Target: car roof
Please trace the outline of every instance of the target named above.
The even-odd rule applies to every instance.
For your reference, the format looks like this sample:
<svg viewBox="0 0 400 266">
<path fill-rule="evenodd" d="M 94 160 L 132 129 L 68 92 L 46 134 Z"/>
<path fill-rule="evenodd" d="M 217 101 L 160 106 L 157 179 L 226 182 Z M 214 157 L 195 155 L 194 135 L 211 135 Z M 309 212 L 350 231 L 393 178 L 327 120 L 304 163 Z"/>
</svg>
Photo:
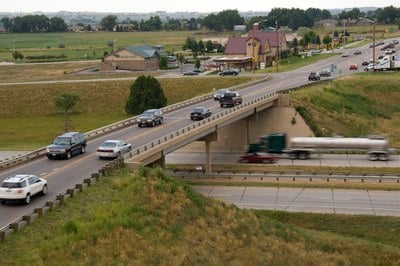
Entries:
<svg viewBox="0 0 400 266">
<path fill-rule="evenodd" d="M 21 174 L 17 174 L 17 175 L 12 176 L 5 179 L 4 181 L 18 183 L 16 182 L 21 182 L 27 178 L 31 177 L 32 176 L 34 175 Z"/>
<path fill-rule="evenodd" d="M 64 133 L 58 137 L 71 137 L 77 134 L 83 134 L 79 132 L 67 132 L 65 133 Z"/>
<path fill-rule="evenodd" d="M 102 143 L 107 143 L 105 142 L 110 143 L 117 143 L 122 141 L 123 142 L 122 140 L 118 140 L 112 139 L 114 140 L 107 140 Z"/>
</svg>

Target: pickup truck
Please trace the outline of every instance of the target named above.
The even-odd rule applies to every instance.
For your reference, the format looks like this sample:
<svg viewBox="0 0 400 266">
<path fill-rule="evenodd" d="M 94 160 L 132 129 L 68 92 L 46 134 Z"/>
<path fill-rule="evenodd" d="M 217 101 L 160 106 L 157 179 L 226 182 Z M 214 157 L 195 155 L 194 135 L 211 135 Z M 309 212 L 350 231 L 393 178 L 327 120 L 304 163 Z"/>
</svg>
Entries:
<svg viewBox="0 0 400 266">
<path fill-rule="evenodd" d="M 242 96 L 237 92 L 227 92 L 229 93 L 225 93 L 219 100 L 220 106 L 223 107 L 225 106 L 232 107 L 238 104 L 241 104 L 242 102 Z"/>
</svg>

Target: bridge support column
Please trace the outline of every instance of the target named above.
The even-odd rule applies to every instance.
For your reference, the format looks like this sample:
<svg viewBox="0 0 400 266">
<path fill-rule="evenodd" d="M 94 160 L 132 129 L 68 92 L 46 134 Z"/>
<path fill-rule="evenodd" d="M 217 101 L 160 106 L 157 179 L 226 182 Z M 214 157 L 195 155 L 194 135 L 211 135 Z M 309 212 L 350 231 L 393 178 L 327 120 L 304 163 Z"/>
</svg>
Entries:
<svg viewBox="0 0 400 266">
<path fill-rule="evenodd" d="M 207 140 L 205 142 L 205 173 L 207 174 L 211 174 L 211 141 Z"/>
</svg>

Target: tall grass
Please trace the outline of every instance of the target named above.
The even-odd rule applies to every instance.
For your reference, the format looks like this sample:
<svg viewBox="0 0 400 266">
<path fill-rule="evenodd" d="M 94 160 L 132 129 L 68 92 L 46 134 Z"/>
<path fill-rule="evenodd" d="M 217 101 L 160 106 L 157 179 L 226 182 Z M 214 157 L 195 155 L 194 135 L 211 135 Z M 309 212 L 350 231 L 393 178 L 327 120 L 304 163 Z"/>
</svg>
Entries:
<svg viewBox="0 0 400 266">
<path fill-rule="evenodd" d="M 122 170 L 103 178 L 99 182 L 68 200 L 66 206 L 49 213 L 0 244 L 0 256 L 2 265 L 57 265 L 74 264 L 107 265 L 111 264 L 132 265 L 199 265 L 374 265 L 390 265 L 400 260 L 400 250 L 394 236 L 374 234 L 374 230 L 370 231 L 368 237 L 358 235 L 357 231 L 367 230 L 369 226 L 366 218 L 357 216 L 351 221 L 362 229 L 352 229 L 349 222 L 343 224 L 342 216 L 309 216 L 311 221 L 307 221 L 306 214 L 293 215 L 288 214 L 285 221 L 280 213 L 266 212 L 255 212 L 248 210 L 240 210 L 233 206 L 218 201 L 205 198 L 183 184 L 167 176 L 159 169 L 142 169 L 133 173 Z M 318 224 L 320 218 L 330 221 L 331 231 L 325 226 L 315 226 L 317 230 L 306 229 L 308 224 Z M 386 227 L 388 231 L 397 229 L 398 218 L 389 218 Z M 335 232 L 340 227 L 347 227 L 340 232 Z M 386 218 L 382 216 L 382 225 Z"/>
</svg>

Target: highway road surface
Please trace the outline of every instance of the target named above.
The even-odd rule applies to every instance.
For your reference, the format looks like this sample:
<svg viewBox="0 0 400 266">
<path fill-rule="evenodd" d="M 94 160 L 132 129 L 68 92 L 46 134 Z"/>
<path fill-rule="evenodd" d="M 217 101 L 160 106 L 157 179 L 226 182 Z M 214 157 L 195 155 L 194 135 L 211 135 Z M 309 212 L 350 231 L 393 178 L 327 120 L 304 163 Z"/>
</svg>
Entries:
<svg viewBox="0 0 400 266">
<path fill-rule="evenodd" d="M 248 209 L 271 210 L 295 212 L 311 212 L 315 213 L 376 215 L 391 216 L 400 216 L 400 191 L 355 190 L 347 189 L 329 189 L 307 188 L 270 187 L 222 186 L 213 186 L 194 186 L 195 190 L 208 197 L 222 200 L 224 202 L 233 204 L 240 208 Z"/>
</svg>

